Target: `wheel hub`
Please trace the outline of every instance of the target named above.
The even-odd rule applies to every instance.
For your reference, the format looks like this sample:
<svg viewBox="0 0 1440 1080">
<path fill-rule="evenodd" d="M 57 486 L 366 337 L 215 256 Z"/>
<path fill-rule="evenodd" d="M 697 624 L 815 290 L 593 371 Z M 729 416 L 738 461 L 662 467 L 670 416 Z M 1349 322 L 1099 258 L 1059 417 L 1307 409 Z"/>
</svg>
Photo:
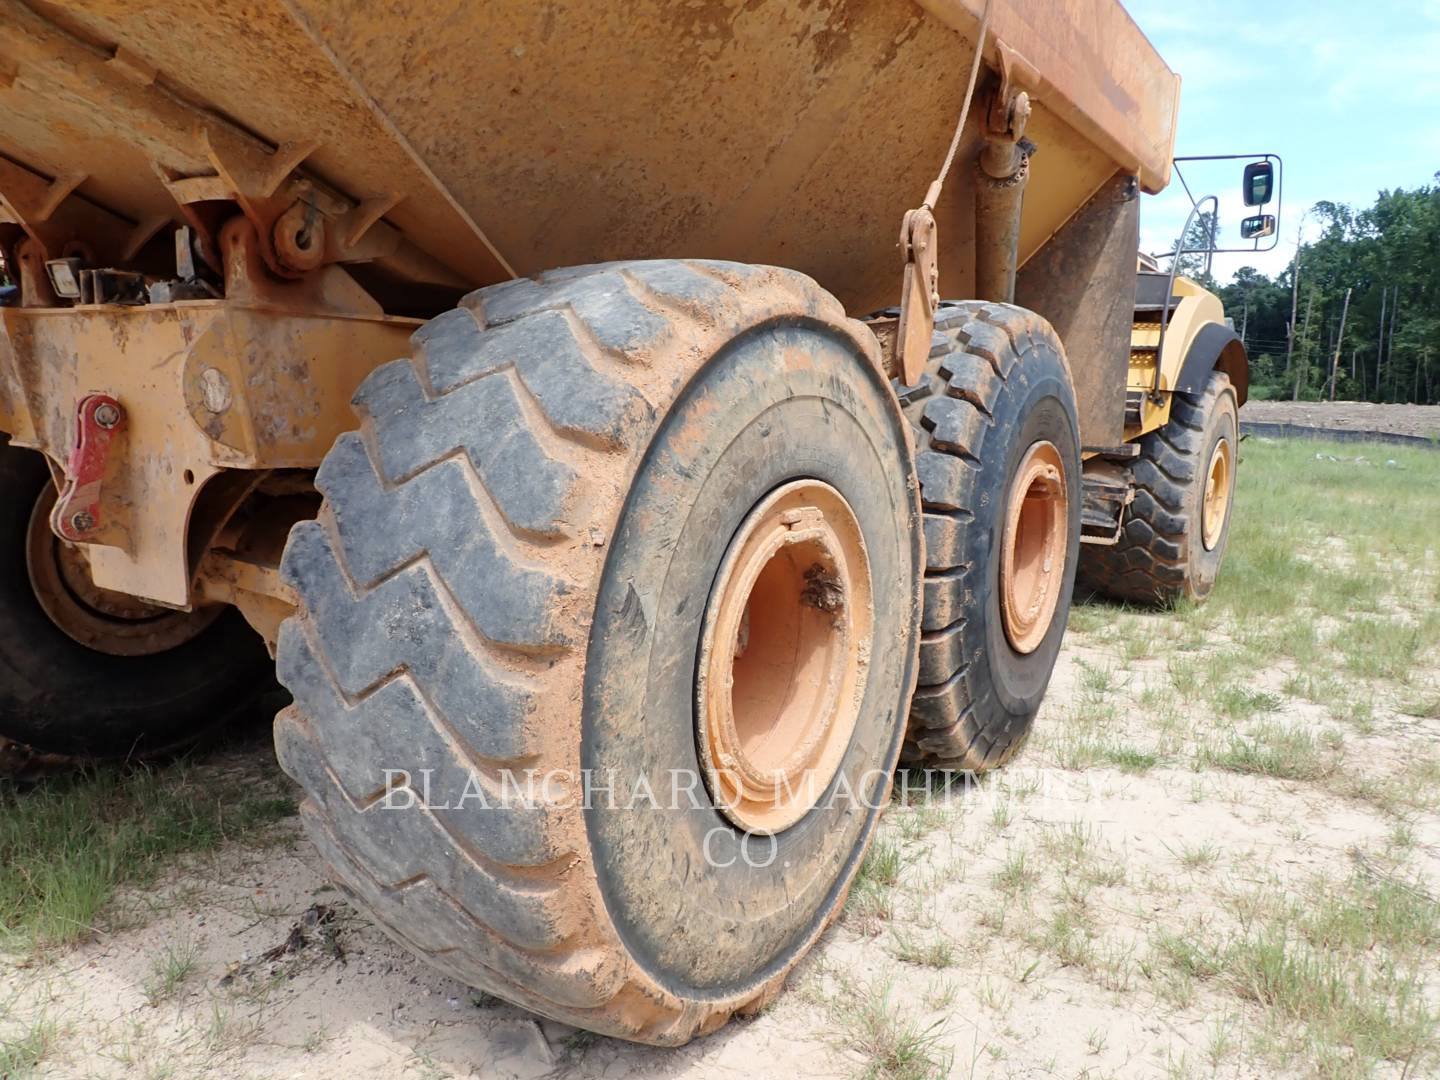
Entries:
<svg viewBox="0 0 1440 1080">
<path fill-rule="evenodd" d="M 1011 646 L 1023 655 L 1033 652 L 1045 638 L 1060 599 L 1064 579 L 1069 510 L 1064 461 L 1057 447 L 1049 441 L 1038 441 L 1030 446 L 1018 467 L 1007 500 L 1000 575 L 1002 621 Z"/>
<path fill-rule="evenodd" d="M 156 606 L 126 594 L 100 588 L 93 582 L 84 545 L 61 540 L 51 529 L 50 517 L 57 498 L 54 484 L 47 484 L 32 510 L 27 528 L 26 555 L 28 575 L 39 606 L 57 627 L 75 641 L 96 651 L 119 656 L 142 656 L 168 651 L 195 637 L 216 619 L 223 609 L 221 605 L 211 605 L 187 612 Z"/>
<path fill-rule="evenodd" d="M 854 730 L 864 692 L 872 642 L 873 598 L 868 556 L 854 512 L 836 489 L 818 480 L 787 483 L 762 500 L 742 523 L 723 560 L 706 607 L 696 682 L 698 756 L 712 798 L 731 823 L 752 833 L 773 834 L 793 825 L 813 807 L 835 776 Z"/>
<path fill-rule="evenodd" d="M 1207 475 L 1202 504 L 1202 541 L 1206 550 L 1213 550 L 1220 540 L 1227 518 L 1231 493 L 1232 453 L 1230 440 L 1222 437 L 1215 446 L 1207 470 Z"/>
</svg>

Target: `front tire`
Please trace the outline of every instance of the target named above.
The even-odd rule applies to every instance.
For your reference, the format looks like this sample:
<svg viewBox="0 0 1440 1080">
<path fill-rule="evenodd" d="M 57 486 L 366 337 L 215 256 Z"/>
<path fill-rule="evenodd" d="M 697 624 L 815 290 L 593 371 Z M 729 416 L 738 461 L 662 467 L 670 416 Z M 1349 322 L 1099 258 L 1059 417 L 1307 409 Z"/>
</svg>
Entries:
<svg viewBox="0 0 1440 1080">
<path fill-rule="evenodd" d="M 415 334 L 416 357 L 377 369 L 355 396 L 362 430 L 340 438 L 316 477 L 326 501 L 318 519 L 293 529 L 281 569 L 301 600 L 280 634 L 278 668 L 296 703 L 276 724 L 280 762 L 308 791 L 301 815 L 336 879 L 396 937 L 455 977 L 543 1014 L 608 1035 L 678 1045 L 769 996 L 838 911 L 888 792 L 913 679 L 919 605 L 920 531 L 906 424 L 879 369 L 874 339 L 811 281 L 793 272 L 723 263 L 635 262 L 569 270 L 483 289 Z M 747 788 L 744 806 L 732 806 L 714 764 L 778 775 L 795 763 L 822 784 L 802 806 Z M 835 694 L 773 693 L 802 670 Z M 709 701 L 733 683 L 733 711 L 712 724 Z"/>
<path fill-rule="evenodd" d="M 1201 394 L 1174 394 L 1169 422 L 1141 438 L 1141 454 L 1130 467 L 1135 490 L 1119 540 L 1114 546 L 1086 546 L 1081 563 L 1081 586 L 1117 600 L 1148 605 L 1173 603 L 1182 599 L 1202 601 L 1209 596 L 1218 577 L 1228 540 L 1238 457 L 1238 408 L 1234 389 L 1224 372 L 1212 372 Z"/>
</svg>

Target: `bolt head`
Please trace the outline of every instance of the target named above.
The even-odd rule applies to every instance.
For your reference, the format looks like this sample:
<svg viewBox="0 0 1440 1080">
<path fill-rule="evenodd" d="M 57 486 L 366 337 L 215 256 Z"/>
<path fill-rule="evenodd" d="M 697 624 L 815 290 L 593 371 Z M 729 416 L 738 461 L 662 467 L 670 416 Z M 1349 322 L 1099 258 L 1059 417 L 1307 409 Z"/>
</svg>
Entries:
<svg viewBox="0 0 1440 1080">
<path fill-rule="evenodd" d="M 77 532 L 87 532 L 94 528 L 95 524 L 95 520 L 89 512 L 84 510 L 79 510 L 70 518 L 70 523 L 73 529 Z"/>
<path fill-rule="evenodd" d="M 98 426 L 105 429 L 112 429 L 117 426 L 121 418 L 120 409 L 115 405 L 105 401 L 95 408 L 93 415 L 93 419 Z"/>
</svg>

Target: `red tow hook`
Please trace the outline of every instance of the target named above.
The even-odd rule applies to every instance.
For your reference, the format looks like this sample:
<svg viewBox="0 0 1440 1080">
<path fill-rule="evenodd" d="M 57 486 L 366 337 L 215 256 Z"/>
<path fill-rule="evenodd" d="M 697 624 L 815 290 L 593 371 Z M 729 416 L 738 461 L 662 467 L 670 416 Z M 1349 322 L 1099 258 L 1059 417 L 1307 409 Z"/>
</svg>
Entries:
<svg viewBox="0 0 1440 1080">
<path fill-rule="evenodd" d="M 57 499 L 50 520 L 53 531 L 63 539 L 83 543 L 95 532 L 101 521 L 101 490 L 106 475 L 110 447 L 113 439 L 125 426 L 125 412 L 119 402 L 108 394 L 91 394 L 81 399 L 77 408 L 75 442 L 65 469 L 66 482 Z"/>
</svg>

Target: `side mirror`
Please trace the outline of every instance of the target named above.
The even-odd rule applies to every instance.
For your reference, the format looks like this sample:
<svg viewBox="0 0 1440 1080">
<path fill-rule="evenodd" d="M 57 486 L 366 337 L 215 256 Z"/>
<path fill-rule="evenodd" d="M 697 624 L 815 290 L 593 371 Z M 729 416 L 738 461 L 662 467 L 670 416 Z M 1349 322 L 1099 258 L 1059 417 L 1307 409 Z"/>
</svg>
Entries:
<svg viewBox="0 0 1440 1080">
<path fill-rule="evenodd" d="M 1276 219 L 1274 215 L 1265 214 L 1243 218 L 1240 225 L 1240 232 L 1243 239 L 1248 240 L 1264 238 L 1273 235 L 1276 229 Z"/>
<path fill-rule="evenodd" d="M 1243 170 L 1243 197 L 1245 205 L 1252 207 L 1266 205 L 1273 196 L 1274 174 L 1272 162 L 1268 160 L 1248 163 Z"/>
</svg>

